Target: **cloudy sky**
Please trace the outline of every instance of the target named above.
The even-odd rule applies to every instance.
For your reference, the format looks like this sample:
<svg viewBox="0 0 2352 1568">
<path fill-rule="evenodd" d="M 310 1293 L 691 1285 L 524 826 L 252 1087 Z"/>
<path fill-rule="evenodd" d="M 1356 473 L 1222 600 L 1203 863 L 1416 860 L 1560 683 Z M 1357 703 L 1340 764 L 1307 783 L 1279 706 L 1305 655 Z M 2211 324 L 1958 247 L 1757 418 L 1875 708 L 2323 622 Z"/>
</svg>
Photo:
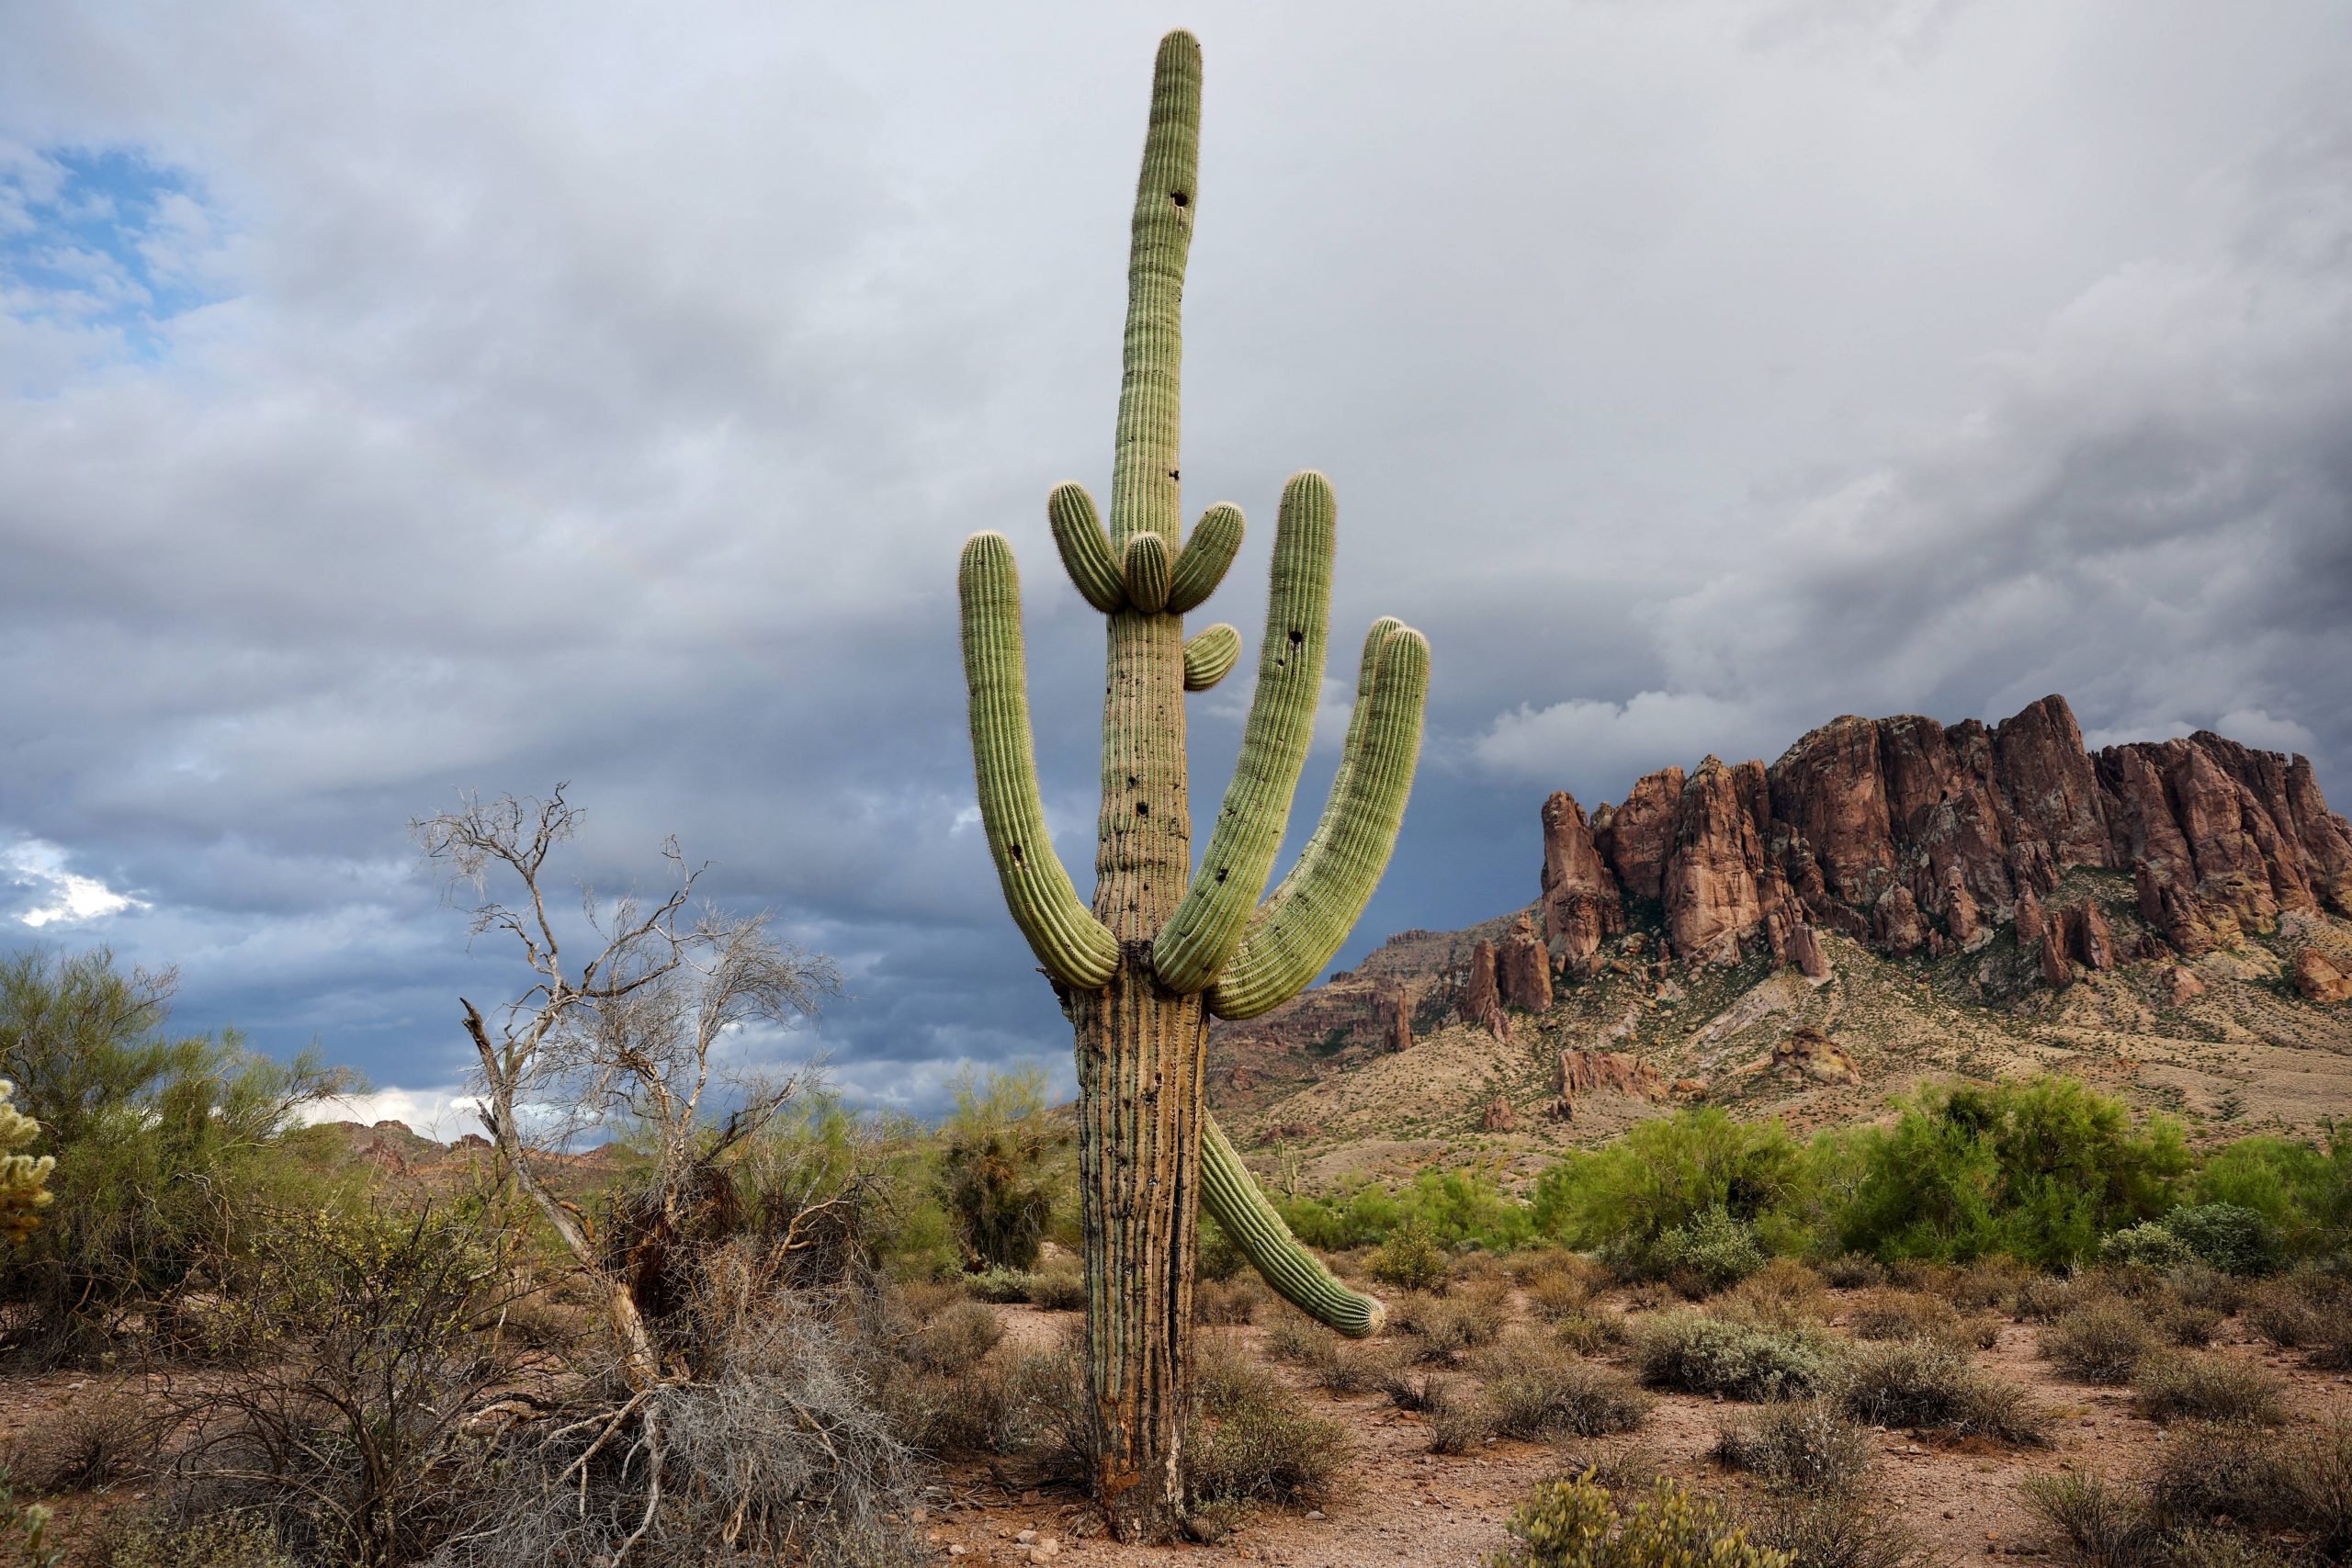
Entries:
<svg viewBox="0 0 2352 1568">
<path fill-rule="evenodd" d="M 589 816 L 569 871 L 607 888 L 658 878 L 663 834 L 716 864 L 707 886 L 842 960 L 850 987 L 814 1039 L 856 1099 L 929 1111 L 960 1064 L 1040 1060 L 1068 1084 L 1067 1034 L 999 902 L 970 803 L 951 584 L 964 534 L 1005 529 L 1026 564 L 1040 751 L 1066 859 L 1090 862 L 1100 630 L 1052 563 L 1042 499 L 1064 477 L 1107 488 L 1128 210 L 1155 37 L 1190 25 L 1207 52 L 1202 198 L 1187 304 L 1187 508 L 1231 498 L 1254 520 L 1243 563 L 1211 610 L 1253 637 L 1281 479 L 1306 465 L 1331 474 L 1343 505 L 1335 648 L 1385 612 L 1425 628 L 1436 651 L 1429 742 L 1402 848 L 1347 957 L 1404 926 L 1464 924 L 1532 897 L 1540 797 L 1564 785 L 1591 803 L 1663 763 L 1765 755 L 1838 712 L 2000 716 L 2050 690 L 2068 694 L 2095 742 L 2211 728 L 2313 757 L 2341 798 L 2352 785 L 2352 30 L 2335 1 L 2026 5 L 1914 0 L 1480 5 L 334 6 L 229 1 L 0 7 L 0 938 L 179 965 L 181 1025 L 240 1027 L 273 1052 L 317 1041 L 389 1092 L 372 1107 L 431 1121 L 465 1071 L 454 998 L 500 996 L 514 976 L 441 901 L 404 829 L 468 789 L 534 793 L 565 779 Z M 1195 699 L 1195 793 L 1222 788 L 1245 694 Z"/>
</svg>

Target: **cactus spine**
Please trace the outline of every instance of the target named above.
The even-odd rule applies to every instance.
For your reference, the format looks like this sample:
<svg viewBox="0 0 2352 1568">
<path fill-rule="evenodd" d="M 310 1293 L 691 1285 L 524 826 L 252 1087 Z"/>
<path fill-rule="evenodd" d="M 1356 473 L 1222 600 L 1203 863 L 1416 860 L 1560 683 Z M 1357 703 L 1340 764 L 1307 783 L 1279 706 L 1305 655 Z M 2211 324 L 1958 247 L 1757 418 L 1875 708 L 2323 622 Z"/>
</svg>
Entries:
<svg viewBox="0 0 2352 1568">
<path fill-rule="evenodd" d="M 1340 1286 L 1290 1235 L 1206 1111 L 1202 1092 L 1209 1017 L 1255 1017 L 1299 992 L 1335 954 L 1374 887 L 1395 842 L 1418 755 L 1429 671 L 1427 642 L 1398 620 L 1377 621 L 1364 643 L 1345 750 L 1322 817 L 1297 864 L 1261 905 L 1310 740 L 1325 664 L 1338 505 L 1328 479 L 1304 471 L 1286 483 L 1278 514 L 1267 621 L 1243 748 L 1196 872 L 1192 863 L 1183 694 L 1216 685 L 1239 660 L 1240 634 L 1220 624 L 1186 639 L 1181 616 L 1210 598 L 1239 550 L 1245 522 L 1238 507 L 1216 504 L 1180 540 L 1181 299 L 1196 200 L 1201 57 L 1194 39 L 1181 30 L 1161 40 L 1131 233 L 1129 299 L 1108 529 L 1083 487 L 1065 482 L 1050 493 L 1047 516 L 1062 563 L 1081 596 L 1106 617 L 1106 675 L 1094 900 L 1081 905 L 1049 840 L 1038 789 L 1027 706 L 1018 580 L 1008 541 L 985 533 L 966 543 L 959 584 L 976 775 L 988 840 L 1011 911 L 1061 996 L 1076 1032 L 1096 1489 L 1116 1534 L 1130 1540 L 1165 1537 L 1183 1514 L 1179 1447 L 1199 1200 L 1282 1295 L 1336 1328 L 1361 1337 L 1380 1327 L 1380 1303 Z"/>
</svg>

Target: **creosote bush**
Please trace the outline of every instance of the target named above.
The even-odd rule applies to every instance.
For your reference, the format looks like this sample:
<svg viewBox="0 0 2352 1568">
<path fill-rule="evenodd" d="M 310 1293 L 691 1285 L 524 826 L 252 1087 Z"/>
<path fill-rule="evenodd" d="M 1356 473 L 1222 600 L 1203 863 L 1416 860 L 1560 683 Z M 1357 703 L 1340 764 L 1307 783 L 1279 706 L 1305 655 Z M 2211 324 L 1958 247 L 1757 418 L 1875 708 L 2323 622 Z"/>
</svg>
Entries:
<svg viewBox="0 0 2352 1568">
<path fill-rule="evenodd" d="M 1860 1487 L 1871 1464 L 1870 1446 L 1861 1429 L 1831 1401 L 1817 1398 L 1769 1402 L 1749 1416 L 1721 1427 L 1713 1454 L 1721 1462 L 1753 1474 L 1771 1488 L 1845 1492 Z"/>
<path fill-rule="evenodd" d="M 1445 1290 L 1451 1277 L 1447 1258 L 1430 1229 L 1418 1222 L 1410 1222 L 1390 1235 L 1377 1249 L 1369 1269 L 1375 1280 L 1410 1291 L 1437 1292 Z"/>
<path fill-rule="evenodd" d="M 1523 1331 L 1510 1337 L 1478 1359 L 1476 1369 L 1485 1380 L 1484 1397 L 1493 1416 L 1493 1431 L 1500 1436 L 1527 1439 L 1560 1435 L 1589 1438 L 1633 1430 L 1644 1422 L 1653 1403 L 1623 1371 L 1589 1362 Z"/>
<path fill-rule="evenodd" d="M 2041 1333 L 2040 1353 L 2070 1375 L 2088 1382 L 2115 1385 L 2128 1383 L 2140 1362 L 2158 1348 L 2163 1338 L 2148 1315 L 2129 1301 L 2105 1296 L 2068 1309 Z"/>
<path fill-rule="evenodd" d="M 1541 1484 L 1508 1523 L 1515 1544 L 1491 1561 L 1494 1568 L 1790 1568 L 1790 1556 L 1751 1542 L 1747 1530 L 1717 1503 L 1694 1497 L 1678 1483 L 1661 1479 L 1645 1496 L 1625 1508 L 1589 1474 Z"/>
<path fill-rule="evenodd" d="M 1977 1368 L 1964 1350 L 1934 1339 L 1881 1341 L 1857 1347 L 1839 1371 L 1831 1392 L 1838 1404 L 1850 1418 L 1867 1425 L 1932 1431 L 1956 1438 L 1977 1437 L 2017 1445 L 2039 1445 L 2047 1441 L 2046 1422 L 2019 1387 Z"/>
<path fill-rule="evenodd" d="M 2137 1410 L 2149 1419 L 2165 1422 L 2185 1419 L 2276 1426 L 2285 1419 L 2285 1384 L 2279 1378 L 2256 1365 L 2222 1356 L 2163 1353 L 2143 1359 L 2132 1378 Z"/>
</svg>

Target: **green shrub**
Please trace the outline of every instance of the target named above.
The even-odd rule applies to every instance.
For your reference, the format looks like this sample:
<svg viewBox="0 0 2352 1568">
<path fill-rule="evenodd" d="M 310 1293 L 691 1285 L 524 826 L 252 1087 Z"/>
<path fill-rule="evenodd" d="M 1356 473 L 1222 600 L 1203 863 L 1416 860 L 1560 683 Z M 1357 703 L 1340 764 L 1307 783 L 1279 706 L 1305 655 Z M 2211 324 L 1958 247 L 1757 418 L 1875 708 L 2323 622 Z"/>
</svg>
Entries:
<svg viewBox="0 0 2352 1568">
<path fill-rule="evenodd" d="M 2140 1362 L 2157 1348 L 2162 1339 L 2147 1314 L 2130 1302 L 2107 1297 L 2067 1310 L 2041 1333 L 2040 1353 L 2071 1375 L 2088 1382 L 2114 1385 L 2129 1382 Z"/>
<path fill-rule="evenodd" d="M 298 1568 L 264 1519 L 227 1515 L 176 1525 L 154 1518 L 136 1518 L 118 1527 L 106 1544 L 104 1561 L 108 1568 Z"/>
<path fill-rule="evenodd" d="M 1008 1074 L 991 1074 L 983 1084 L 967 1072 L 956 1087 L 956 1109 L 941 1128 L 938 1186 L 940 1197 L 956 1223 L 961 1247 L 969 1267 L 1028 1271 L 1035 1267 L 1055 1211 L 1054 1156 L 1068 1141 L 1045 1118 L 1045 1077 L 1042 1069 L 1029 1068 Z"/>
<path fill-rule="evenodd" d="M 1724 1207 L 1714 1207 L 1657 1236 L 1644 1261 L 1650 1271 L 1679 1284 L 1688 1280 L 1702 1293 L 1711 1293 L 1736 1283 L 1763 1268 L 1766 1259 L 1753 1225 L 1733 1218 Z"/>
<path fill-rule="evenodd" d="M 2160 1117 L 2137 1129 L 2123 1102 L 2096 1093 L 2073 1078 L 2050 1075 L 2021 1081 L 1928 1087 L 1905 1104 L 1894 1125 L 1849 1134 L 1846 1146 L 1857 1168 L 1836 1202 L 1832 1224 L 1840 1246 L 1881 1258 L 1963 1261 L 2000 1251 L 2043 1269 L 2089 1258 L 2106 1233 L 2160 1215 L 2172 1206 L 2191 1161 L 2177 1125 Z"/>
<path fill-rule="evenodd" d="M 1042 1270 L 1031 1276 L 1027 1296 L 1032 1304 L 1047 1311 L 1083 1311 L 1088 1303 L 1086 1281 L 1080 1269 L 1073 1264 Z"/>
<path fill-rule="evenodd" d="M 965 1371 L 978 1362 L 1001 1340 L 1004 1332 L 994 1312 L 978 1301 L 966 1301 L 950 1305 L 934 1314 L 903 1342 L 903 1354 L 910 1362 L 925 1371 L 951 1374 Z"/>
<path fill-rule="evenodd" d="M 1649 1494 L 1626 1512 L 1588 1474 L 1542 1484 L 1508 1522 L 1515 1544 L 1491 1561 L 1494 1568 L 1789 1568 L 1790 1556 L 1751 1543 L 1747 1529 L 1714 1502 L 1694 1498 L 1676 1482 L 1660 1479 Z"/>
<path fill-rule="evenodd" d="M 1233 1280 L 1250 1266 L 1248 1258 L 1211 1215 L 1204 1213 L 1199 1216 L 1196 1258 L 1196 1274 L 1200 1279 L 1220 1283 Z"/>
<path fill-rule="evenodd" d="M 1869 1425 L 1941 1432 L 1956 1438 L 1974 1437 L 2019 1445 L 2037 1445 L 2047 1441 L 2045 1422 L 2018 1386 L 1978 1370 L 1963 1349 L 1926 1338 L 1887 1341 L 1858 1347 L 1840 1369 L 1833 1388 L 1837 1404 L 1852 1419 Z"/>
<path fill-rule="evenodd" d="M 2133 1378 L 2137 1409 L 2149 1419 L 2163 1422 L 2186 1419 L 2276 1426 L 2285 1419 L 2285 1383 L 2260 1366 L 2222 1356 L 2165 1354 L 2143 1359 Z"/>
<path fill-rule="evenodd" d="M 1295 1393 L 1263 1374 L 1243 1397 L 1229 1398 L 1221 1412 L 1204 1411 L 1182 1446 L 1187 1486 L 1192 1496 L 1207 1505 L 1255 1502 L 1293 1503 L 1318 1499 L 1347 1463 L 1353 1448 L 1343 1425 L 1306 1415 Z"/>
<path fill-rule="evenodd" d="M 2241 1138 L 2208 1155 L 2194 1181 L 2194 1195 L 2200 1204 L 2224 1203 L 2260 1214 L 2284 1258 L 2324 1257 L 2344 1250 L 2352 1219 L 2352 1128 L 2332 1128 L 2324 1145 L 2266 1134 Z"/>
<path fill-rule="evenodd" d="M 1373 1279 L 1410 1291 L 1436 1292 L 1444 1289 L 1449 1278 L 1448 1262 L 1432 1232 L 1419 1221 L 1410 1221 L 1393 1233 L 1379 1247 L 1370 1267 Z"/>
<path fill-rule="evenodd" d="M 1870 1445 L 1861 1429 L 1829 1400 L 1813 1399 L 1770 1402 L 1744 1420 L 1721 1428 L 1713 1454 L 1723 1463 L 1753 1474 L 1771 1488 L 1844 1492 L 1858 1489 L 1871 1463 Z"/>
<path fill-rule="evenodd" d="M 2102 1264 L 2165 1271 L 2193 1259 L 2196 1255 L 2188 1243 L 2164 1222 L 2143 1222 L 2109 1234 L 2101 1242 L 2098 1255 Z"/>
<path fill-rule="evenodd" d="M 2219 1201 L 2180 1206 L 2165 1215 L 2161 1224 L 2199 1261 L 2224 1274 L 2249 1275 L 2271 1272 L 2279 1264 L 2279 1243 L 2268 1221 L 2259 1212 L 2238 1204 Z"/>
<path fill-rule="evenodd" d="M 1682 1311 L 1666 1314 L 1642 1326 L 1636 1340 L 1635 1356 L 1642 1382 L 1654 1387 L 1753 1400 L 1805 1395 L 1823 1386 L 1836 1365 L 1837 1345 L 1820 1331 L 1769 1329 L 1694 1311 Z"/>
<path fill-rule="evenodd" d="M 1718 1210 L 1733 1222 L 1753 1227 L 1759 1242 L 1776 1250 L 1794 1242 L 1800 1206 L 1807 1192 L 1807 1167 L 1802 1151 L 1779 1122 L 1739 1122 L 1719 1108 L 1699 1108 L 1641 1122 L 1603 1148 L 1568 1156 L 1539 1176 L 1530 1202 L 1535 1232 L 1579 1247 L 1645 1260 L 1660 1238 Z"/>
</svg>

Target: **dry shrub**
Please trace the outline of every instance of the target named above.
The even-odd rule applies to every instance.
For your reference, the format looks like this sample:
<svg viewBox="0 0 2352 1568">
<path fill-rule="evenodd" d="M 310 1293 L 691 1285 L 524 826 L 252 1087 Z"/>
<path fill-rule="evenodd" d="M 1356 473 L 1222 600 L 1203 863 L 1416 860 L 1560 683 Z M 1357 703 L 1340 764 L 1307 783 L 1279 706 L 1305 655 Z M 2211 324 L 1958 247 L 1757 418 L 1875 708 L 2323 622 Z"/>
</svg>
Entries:
<svg viewBox="0 0 2352 1568">
<path fill-rule="evenodd" d="M 2301 1271 L 2265 1282 L 2253 1290 L 2245 1310 L 2247 1324 L 2265 1339 L 2280 1348 L 2303 1350 L 2311 1366 L 2330 1370 L 2352 1370 L 2352 1287 L 2335 1277 L 2312 1271 Z"/>
<path fill-rule="evenodd" d="M 1595 1292 L 1593 1284 L 1580 1273 L 1564 1269 L 1549 1269 L 1529 1278 L 1524 1286 L 1531 1313 L 1540 1320 L 1556 1323 L 1569 1316 L 1589 1313 Z"/>
<path fill-rule="evenodd" d="M 1196 1369 L 1193 1421 L 1183 1446 L 1187 1490 L 1204 1507 L 1261 1502 L 1290 1504 L 1321 1499 L 1350 1460 L 1353 1448 L 1342 1425 L 1308 1415 L 1295 1393 L 1261 1369 L 1251 1366 L 1228 1349 L 1204 1357 Z"/>
<path fill-rule="evenodd" d="M 2133 1379 L 2138 1412 L 2154 1421 L 2166 1422 L 2183 1419 L 2274 1426 L 2285 1420 L 2285 1382 L 2261 1367 L 2223 1356 L 2169 1353 L 2152 1356 L 2143 1360 Z"/>
<path fill-rule="evenodd" d="M 2185 1426 L 2163 1449 L 2144 1484 L 2125 1488 L 2086 1474 L 2040 1478 L 2027 1484 L 2028 1500 L 2056 1532 L 2061 1559 L 2089 1568 L 2283 1568 L 2286 1563 L 2335 1563 L 2352 1554 L 2352 1427 L 2342 1424 L 2301 1432 L 2278 1432 L 2243 1423 Z"/>
<path fill-rule="evenodd" d="M 1360 1343 L 1335 1336 L 1328 1357 L 1306 1369 L 1316 1384 L 1332 1394 L 1348 1395 L 1384 1390 L 1394 1371 L 1409 1356 L 1401 1347 L 1387 1342 Z"/>
<path fill-rule="evenodd" d="M 1048 1269 L 1031 1275 L 1028 1288 L 1028 1301 L 1043 1311 L 1083 1311 L 1088 1304 L 1086 1281 L 1082 1273 L 1077 1267 L 1065 1266 Z"/>
<path fill-rule="evenodd" d="M 1738 1515 L 1754 1546 L 1786 1554 L 1785 1561 L 1804 1568 L 1946 1568 L 1950 1559 L 1925 1548 L 1898 1523 L 1880 1517 L 1870 1501 L 1855 1490 L 1832 1488 L 1821 1490 L 1776 1490 L 1760 1501 L 1739 1509 Z"/>
<path fill-rule="evenodd" d="M 1776 1330 L 1688 1309 L 1668 1314 L 1642 1326 L 1634 1349 L 1642 1381 L 1654 1387 L 1755 1400 L 1808 1394 L 1827 1382 L 1838 1355 L 1837 1343 L 1818 1329 Z"/>
<path fill-rule="evenodd" d="M 1498 1435 L 1531 1439 L 1558 1434 L 1595 1437 L 1635 1429 L 1645 1419 L 1652 1403 L 1623 1371 L 1589 1363 L 1533 1335 L 1517 1334 L 1480 1358 L 1478 1369 L 1486 1380 L 1485 1397 L 1494 1416 L 1494 1429 Z"/>
<path fill-rule="evenodd" d="M 1493 1407 L 1482 1397 L 1453 1401 L 1430 1413 L 1428 1424 L 1430 1452 L 1444 1455 L 1468 1454 L 1490 1441 L 1496 1434 Z"/>
<path fill-rule="evenodd" d="M 1453 1255 L 1449 1266 L 1448 1276 L 1450 1285 L 1479 1284 L 1499 1282 L 1507 1285 L 1514 1280 L 1507 1258 L 1477 1247 Z"/>
<path fill-rule="evenodd" d="M 2242 1311 L 2249 1290 L 2246 1281 L 2201 1263 L 2189 1263 L 2176 1268 L 2166 1273 L 2166 1284 L 2173 1296 L 2188 1305 L 2210 1311 L 2226 1318 Z"/>
<path fill-rule="evenodd" d="M 1838 1404 L 1849 1416 L 1866 1425 L 1938 1431 L 1958 1438 L 1979 1437 L 2016 1445 L 2041 1445 L 2048 1441 L 2045 1421 L 2018 1386 L 1977 1369 L 1963 1350 L 1936 1340 L 1915 1339 L 1879 1342 L 1858 1347 L 1840 1372 L 1833 1392 Z"/>
<path fill-rule="evenodd" d="M 1962 1313 L 1995 1310 L 2008 1311 L 2014 1304 L 2019 1292 L 2032 1281 L 2044 1277 L 2027 1265 L 2004 1254 L 1980 1258 L 1963 1266 L 1937 1270 L 1927 1287 L 1948 1299 Z"/>
<path fill-rule="evenodd" d="M 153 1458 L 163 1438 L 163 1419 L 140 1394 L 126 1387 L 113 1386 L 81 1393 L 62 1410 L 17 1433 L 0 1453 L 0 1473 L 37 1493 L 52 1494 L 94 1490 L 133 1473 Z"/>
<path fill-rule="evenodd" d="M 1846 1253 L 1826 1261 L 1821 1267 L 1822 1275 L 1831 1287 L 1841 1290 L 1872 1288 L 1885 1284 L 1886 1271 L 1875 1258 L 1864 1253 Z"/>
<path fill-rule="evenodd" d="M 1596 1307 L 1562 1317 L 1550 1326 L 1554 1337 L 1562 1347 L 1585 1355 L 1590 1355 L 1624 1342 L 1627 1337 L 1625 1320 L 1618 1314 Z"/>
<path fill-rule="evenodd" d="M 1402 1332 L 1417 1339 L 1416 1354 L 1425 1359 L 1451 1361 L 1464 1352 L 1494 1343 L 1509 1317 L 1508 1290 L 1498 1280 L 1466 1287 L 1457 1294 L 1442 1297 L 1416 1292 L 1402 1299 L 1391 1311 L 1391 1322 Z"/>
<path fill-rule="evenodd" d="M 954 1376 L 969 1371 L 1001 1340 L 1004 1331 L 995 1313 L 985 1303 L 968 1300 L 956 1303 L 936 1313 L 905 1339 L 901 1351 L 907 1360 L 922 1371 Z"/>
<path fill-rule="evenodd" d="M 1242 1277 L 1223 1282 L 1204 1280 L 1195 1283 L 1193 1317 L 1196 1324 L 1228 1327 L 1251 1324 L 1268 1295 L 1253 1278 Z"/>
<path fill-rule="evenodd" d="M 1769 1328 L 1788 1330 L 1817 1325 L 1826 1321 L 1832 1308 L 1831 1297 L 1820 1276 L 1801 1261 L 1784 1257 L 1773 1258 L 1725 1292 L 1714 1306 L 1718 1314 Z"/>
<path fill-rule="evenodd" d="M 1883 1289 L 1867 1292 L 1856 1301 L 1848 1325 L 1854 1338 L 1871 1341 L 1928 1338 L 1957 1342 L 1962 1337 L 1962 1316 L 1947 1297 L 1916 1292 Z"/>
<path fill-rule="evenodd" d="M 1505 1273 L 1522 1289 L 1532 1290 L 1538 1280 L 1555 1277 L 1580 1280 L 1587 1286 L 1587 1294 L 1606 1287 L 1612 1280 L 1608 1269 L 1591 1258 L 1563 1248 L 1543 1247 L 1511 1254 L 1504 1261 Z"/>
<path fill-rule="evenodd" d="M 1396 1408 L 1431 1416 L 1450 1408 L 1462 1400 L 1459 1380 L 1442 1369 L 1422 1364 L 1391 1361 L 1380 1386 Z"/>
<path fill-rule="evenodd" d="M 2055 1533 L 2063 1558 L 2084 1568 L 2143 1568 L 2161 1560 L 2162 1533 L 2137 1495 L 2087 1472 L 2030 1477 L 2021 1486 L 2030 1508 Z"/>
<path fill-rule="evenodd" d="M 1334 1332 L 1299 1312 L 1283 1312 L 1266 1330 L 1262 1345 L 1265 1354 L 1277 1360 L 1311 1369 L 1329 1360 L 1341 1338 Z"/>
<path fill-rule="evenodd" d="M 2111 1385 L 2128 1383 L 2141 1360 L 2157 1348 L 2162 1339 L 2147 1314 L 2131 1303 L 2113 1297 L 2100 1297 L 2066 1311 L 2041 1333 L 2040 1353 L 2072 1376 L 2088 1382 Z"/>
<path fill-rule="evenodd" d="M 265 1521 L 254 1517 L 228 1515 L 179 1523 L 151 1517 L 129 1517 L 110 1528 L 99 1549 L 99 1560 L 108 1568 L 297 1568 L 296 1561 L 285 1550 Z"/>
<path fill-rule="evenodd" d="M 2172 1300 L 2151 1316 L 2158 1332 L 2173 1346 L 2187 1348 L 2202 1348 L 2210 1345 L 2225 1314 L 2213 1309 Z"/>
<path fill-rule="evenodd" d="M 1816 1399 L 1770 1402 L 1744 1420 L 1724 1426 L 1719 1432 L 1713 1457 L 1726 1465 L 1752 1473 L 1770 1487 L 1849 1493 L 1860 1487 L 1871 1463 L 1870 1444 L 1860 1427 L 1829 1401 Z"/>
</svg>

